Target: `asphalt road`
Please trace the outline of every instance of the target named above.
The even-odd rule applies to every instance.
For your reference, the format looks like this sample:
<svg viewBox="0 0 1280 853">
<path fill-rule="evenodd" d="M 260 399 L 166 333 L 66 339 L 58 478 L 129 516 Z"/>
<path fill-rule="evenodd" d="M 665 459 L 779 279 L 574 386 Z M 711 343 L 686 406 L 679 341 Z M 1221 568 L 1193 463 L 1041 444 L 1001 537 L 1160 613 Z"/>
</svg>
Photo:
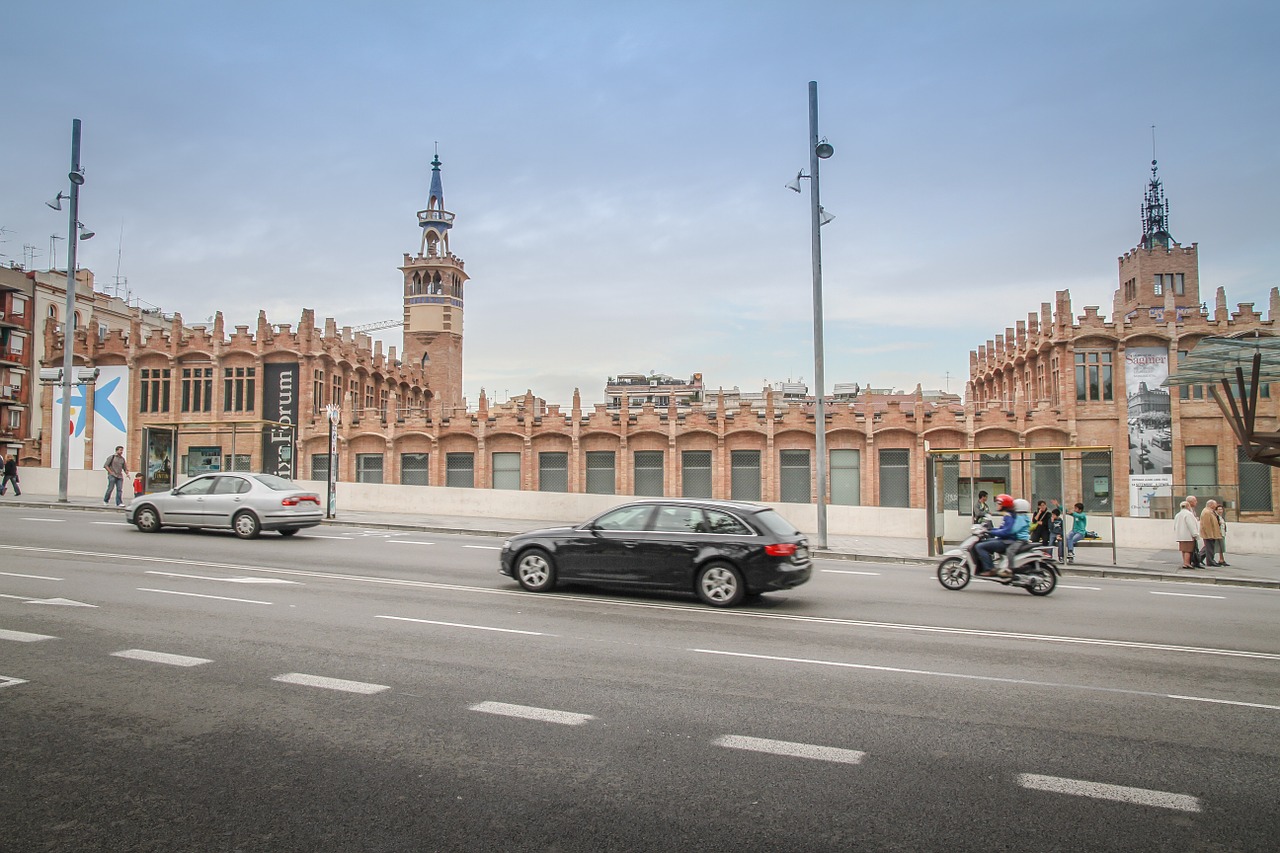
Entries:
<svg viewBox="0 0 1280 853">
<path fill-rule="evenodd" d="M 709 610 L 690 597 L 623 594 L 574 589 L 532 596 L 496 572 L 498 540 L 483 537 L 329 530 L 243 542 L 223 533 L 144 535 L 101 514 L 3 507 L 0 511 L 0 851 L 762 850 L 1273 850 L 1280 827 L 1280 638 L 1280 591 L 1067 577 L 1047 599 L 985 583 L 949 593 L 923 567 L 820 561 L 811 584 L 731 611 Z"/>
</svg>

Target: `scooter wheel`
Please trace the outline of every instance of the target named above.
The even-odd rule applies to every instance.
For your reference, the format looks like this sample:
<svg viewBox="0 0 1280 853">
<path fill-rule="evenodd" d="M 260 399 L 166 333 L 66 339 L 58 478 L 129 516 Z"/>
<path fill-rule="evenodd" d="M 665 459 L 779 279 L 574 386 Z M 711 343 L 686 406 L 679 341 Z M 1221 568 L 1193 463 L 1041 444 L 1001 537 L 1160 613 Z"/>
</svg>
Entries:
<svg viewBox="0 0 1280 853">
<path fill-rule="evenodd" d="M 969 584 L 971 577 L 971 573 L 968 565 L 964 560 L 956 557 L 949 557 L 940 562 L 937 571 L 938 581 L 946 588 L 952 590 L 961 590 Z"/>
<path fill-rule="evenodd" d="M 1057 574 L 1050 566 L 1040 563 L 1029 569 L 1026 573 L 1029 577 L 1029 582 L 1026 588 L 1029 593 L 1036 596 L 1044 596 L 1050 594 L 1056 588 Z"/>
</svg>

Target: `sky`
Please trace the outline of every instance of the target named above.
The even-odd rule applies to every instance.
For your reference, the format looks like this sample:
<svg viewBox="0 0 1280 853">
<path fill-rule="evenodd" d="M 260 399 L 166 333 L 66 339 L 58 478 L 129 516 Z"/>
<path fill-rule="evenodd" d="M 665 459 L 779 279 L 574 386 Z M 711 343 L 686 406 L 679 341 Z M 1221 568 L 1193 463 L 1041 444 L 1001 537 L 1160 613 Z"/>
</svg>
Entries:
<svg viewBox="0 0 1280 853">
<path fill-rule="evenodd" d="M 83 120 L 80 220 L 96 234 L 78 253 L 103 288 L 201 323 L 222 310 L 226 324 L 296 323 L 304 307 L 352 327 L 401 317 L 403 252 L 417 252 L 433 153 L 439 149 L 446 207 L 456 214 L 450 248 L 466 262 L 464 395 L 501 400 L 530 391 L 552 403 L 603 401 L 608 377 L 649 370 L 752 392 L 779 380 L 814 382 L 809 180 L 798 195 L 784 188 L 809 162 L 808 81 L 818 82 L 819 132 L 836 150 L 819 170 L 821 204 L 835 218 L 821 229 L 825 383 L 963 392 L 971 352 L 1068 288 L 1077 314 L 1091 304 L 1110 314 L 1119 256 L 1137 244 L 1154 140 L 1175 240 L 1199 244 L 1202 298 L 1225 286 L 1229 305 L 1253 301 L 1263 313 L 1280 276 L 1276 205 L 1280 197 L 1280 5 L 1269 2 L 929 2 L 862 0 L 543 0 L 539 2 L 83 2 L 7 0 L 0 9 L 5 130 L 0 139 L 0 260 L 47 270 L 52 235 L 65 237 L 68 218 L 43 204 L 67 186 L 72 119 Z M 65 270 L 67 242 L 56 240 L 54 265 Z M 398 348 L 398 328 L 373 334 Z"/>
</svg>

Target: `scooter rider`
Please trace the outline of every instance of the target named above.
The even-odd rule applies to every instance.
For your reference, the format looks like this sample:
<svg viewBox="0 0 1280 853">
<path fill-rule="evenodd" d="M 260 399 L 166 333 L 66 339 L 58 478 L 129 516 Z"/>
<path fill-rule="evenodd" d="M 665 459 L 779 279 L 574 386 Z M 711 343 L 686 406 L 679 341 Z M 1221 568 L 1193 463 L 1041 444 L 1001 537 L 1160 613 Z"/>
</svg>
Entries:
<svg viewBox="0 0 1280 853">
<path fill-rule="evenodd" d="M 993 558 L 993 553 L 1005 553 L 1015 541 L 1029 541 L 1030 520 L 1029 516 L 1031 509 L 1029 502 L 1022 499 L 1014 500 L 1009 494 L 1001 494 L 996 497 L 997 505 L 1005 514 L 1002 526 L 992 532 L 991 538 L 978 544 L 976 550 L 981 564 L 978 575 L 988 577 L 995 576 Z M 1001 572 L 999 576 L 1010 576 L 1011 570 L 1007 568 Z"/>
</svg>

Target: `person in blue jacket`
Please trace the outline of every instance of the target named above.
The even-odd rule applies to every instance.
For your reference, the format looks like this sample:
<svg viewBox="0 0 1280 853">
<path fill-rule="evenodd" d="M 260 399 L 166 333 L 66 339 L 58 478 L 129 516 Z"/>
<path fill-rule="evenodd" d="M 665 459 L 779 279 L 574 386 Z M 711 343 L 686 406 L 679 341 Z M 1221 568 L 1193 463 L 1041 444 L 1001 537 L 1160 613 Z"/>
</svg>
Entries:
<svg viewBox="0 0 1280 853">
<path fill-rule="evenodd" d="M 1030 541 L 1030 504 L 1025 500 L 1014 500 L 1009 494 L 1001 494 L 996 497 L 997 505 L 1005 514 L 1002 526 L 992 531 L 991 538 L 978 544 L 976 549 L 981 565 L 978 574 L 982 576 L 997 576 L 994 571 L 993 554 L 1004 553 L 1015 541 Z M 1005 577 L 1011 574 L 1011 570 L 1007 568 L 998 574 Z"/>
</svg>

